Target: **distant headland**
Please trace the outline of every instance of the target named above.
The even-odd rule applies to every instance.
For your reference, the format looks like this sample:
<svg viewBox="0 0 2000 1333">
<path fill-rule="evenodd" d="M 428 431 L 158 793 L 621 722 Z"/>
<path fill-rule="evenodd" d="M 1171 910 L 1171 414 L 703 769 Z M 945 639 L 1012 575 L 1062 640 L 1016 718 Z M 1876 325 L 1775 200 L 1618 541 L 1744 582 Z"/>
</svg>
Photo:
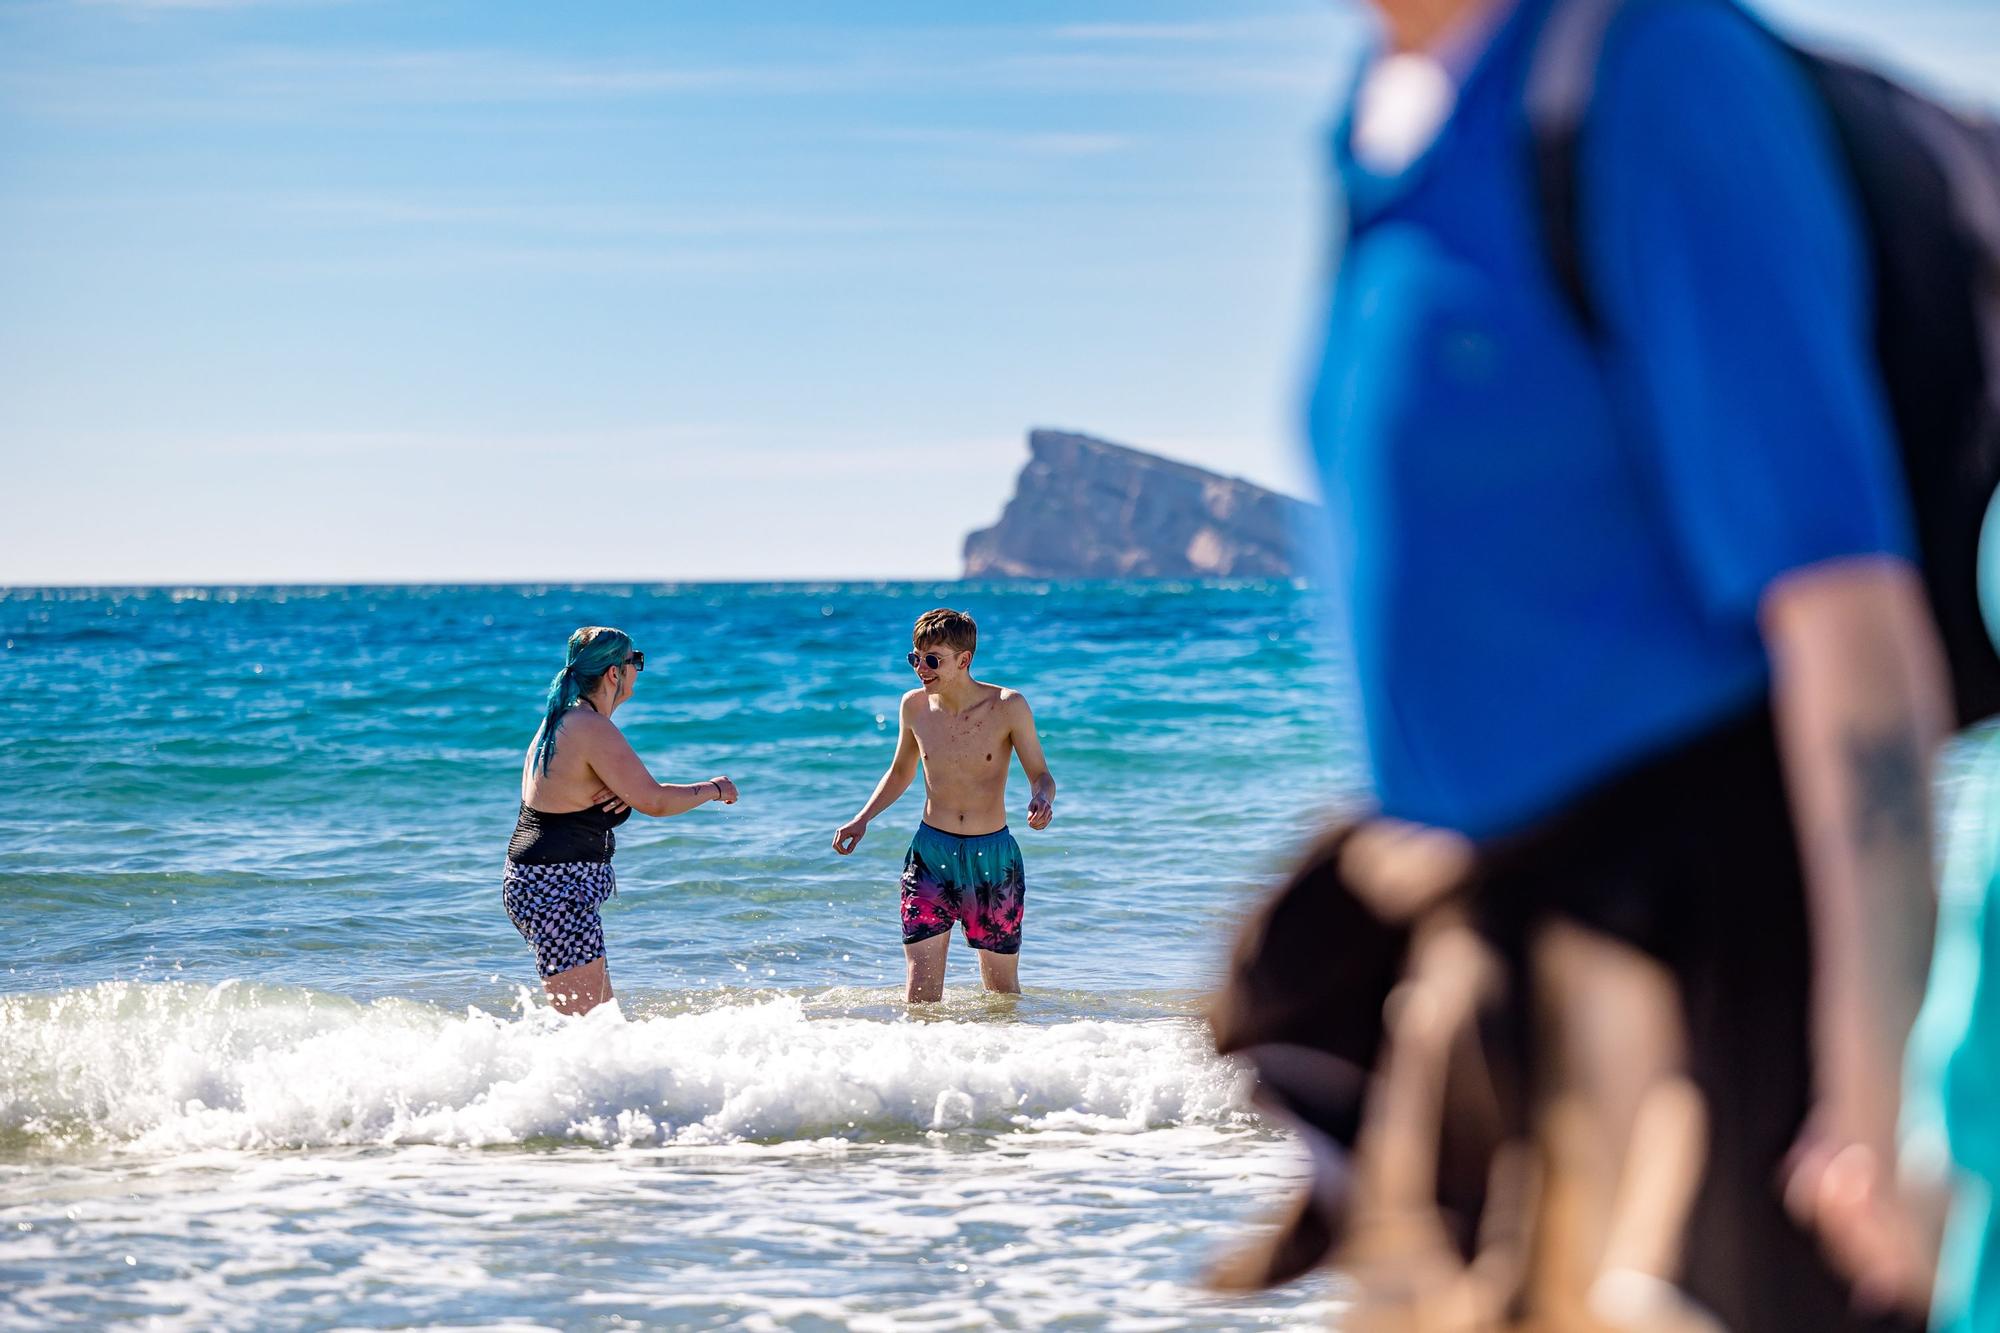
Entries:
<svg viewBox="0 0 2000 1333">
<path fill-rule="evenodd" d="M 1186 578 L 1288 578 L 1302 572 L 1292 543 L 1314 511 L 1306 502 L 1233 478 L 1085 435 L 1050 429 L 1032 429 L 1028 438 L 1030 457 L 998 522 L 965 538 L 964 577 L 989 579 Z"/>
</svg>

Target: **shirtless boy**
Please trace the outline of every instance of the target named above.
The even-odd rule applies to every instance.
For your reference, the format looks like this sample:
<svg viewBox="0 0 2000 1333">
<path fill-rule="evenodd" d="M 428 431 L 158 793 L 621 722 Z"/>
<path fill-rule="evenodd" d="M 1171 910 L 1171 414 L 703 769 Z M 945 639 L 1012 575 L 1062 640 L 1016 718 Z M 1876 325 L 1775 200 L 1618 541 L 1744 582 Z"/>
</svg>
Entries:
<svg viewBox="0 0 2000 1333">
<path fill-rule="evenodd" d="M 899 740 L 893 761 L 862 810 L 834 834 L 833 846 L 842 856 L 853 852 L 873 819 L 900 798 L 914 781 L 921 761 L 926 790 L 923 820 L 904 862 L 901 901 L 909 1002 L 934 1002 L 941 999 L 952 924 L 962 922 L 969 946 L 976 951 L 987 991 L 1019 993 L 1018 962 L 1025 893 L 1022 853 L 1006 825 L 1005 792 L 1010 754 L 1017 754 L 1031 785 L 1027 824 L 1038 831 L 1051 823 L 1055 789 L 1026 699 L 1015 691 L 974 679 L 969 672 L 977 640 L 974 620 L 961 612 L 941 608 L 924 613 L 915 623 L 909 661 L 922 683 L 901 699 Z"/>
</svg>

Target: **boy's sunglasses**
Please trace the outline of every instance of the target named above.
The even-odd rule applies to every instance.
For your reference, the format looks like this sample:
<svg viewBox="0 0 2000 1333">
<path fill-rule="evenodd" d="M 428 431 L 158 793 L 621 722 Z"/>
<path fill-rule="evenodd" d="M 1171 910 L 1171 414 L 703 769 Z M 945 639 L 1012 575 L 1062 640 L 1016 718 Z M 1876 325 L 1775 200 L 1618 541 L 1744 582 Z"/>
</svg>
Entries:
<svg viewBox="0 0 2000 1333">
<path fill-rule="evenodd" d="M 624 661 L 621 665 L 630 665 L 635 671 L 644 671 L 644 652 L 634 650 Z"/>
<path fill-rule="evenodd" d="M 938 670 L 944 657 L 936 653 L 919 653 L 911 650 L 906 656 L 907 664 L 913 668 L 917 667 L 921 663 L 927 669 L 933 671 Z"/>
</svg>

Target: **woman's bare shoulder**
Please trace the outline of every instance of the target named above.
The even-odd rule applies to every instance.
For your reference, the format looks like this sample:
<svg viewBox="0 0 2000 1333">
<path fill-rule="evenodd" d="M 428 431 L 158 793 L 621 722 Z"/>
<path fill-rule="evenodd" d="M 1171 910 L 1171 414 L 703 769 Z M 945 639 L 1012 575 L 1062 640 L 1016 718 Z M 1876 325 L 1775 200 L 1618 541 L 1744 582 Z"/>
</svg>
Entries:
<svg viewBox="0 0 2000 1333">
<path fill-rule="evenodd" d="M 556 723 L 555 738 L 559 754 L 564 749 L 587 755 L 597 751 L 613 738 L 622 738 L 622 734 L 611 721 L 586 705 L 571 707 Z"/>
</svg>

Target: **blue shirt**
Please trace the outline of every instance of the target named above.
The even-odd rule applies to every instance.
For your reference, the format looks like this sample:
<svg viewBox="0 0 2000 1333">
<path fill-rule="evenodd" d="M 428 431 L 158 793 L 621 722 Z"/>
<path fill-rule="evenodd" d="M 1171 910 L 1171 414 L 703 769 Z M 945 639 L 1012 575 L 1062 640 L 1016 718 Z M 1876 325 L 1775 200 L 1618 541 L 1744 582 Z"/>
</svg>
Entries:
<svg viewBox="0 0 2000 1333">
<path fill-rule="evenodd" d="M 1333 148 L 1350 224 L 1329 307 L 1309 430 L 1328 502 L 1377 795 L 1386 814 L 1488 836 L 1520 827 L 1618 770 L 1751 707 L 1769 688 L 1757 617 L 1761 594 L 1785 572 L 1840 556 L 1914 550 L 1891 429 L 1871 349 L 1869 282 L 1860 226 L 1823 113 L 1788 54 L 1725 4 L 1633 4 L 1608 39 L 1581 156 L 1584 262 L 1606 331 L 1587 336 L 1559 293 L 1540 233 L 1522 88 L 1547 0 L 1523 0 L 1465 76 L 1453 111 L 1429 149 L 1395 176 L 1374 175 L 1353 158 L 1344 121 Z"/>
</svg>

